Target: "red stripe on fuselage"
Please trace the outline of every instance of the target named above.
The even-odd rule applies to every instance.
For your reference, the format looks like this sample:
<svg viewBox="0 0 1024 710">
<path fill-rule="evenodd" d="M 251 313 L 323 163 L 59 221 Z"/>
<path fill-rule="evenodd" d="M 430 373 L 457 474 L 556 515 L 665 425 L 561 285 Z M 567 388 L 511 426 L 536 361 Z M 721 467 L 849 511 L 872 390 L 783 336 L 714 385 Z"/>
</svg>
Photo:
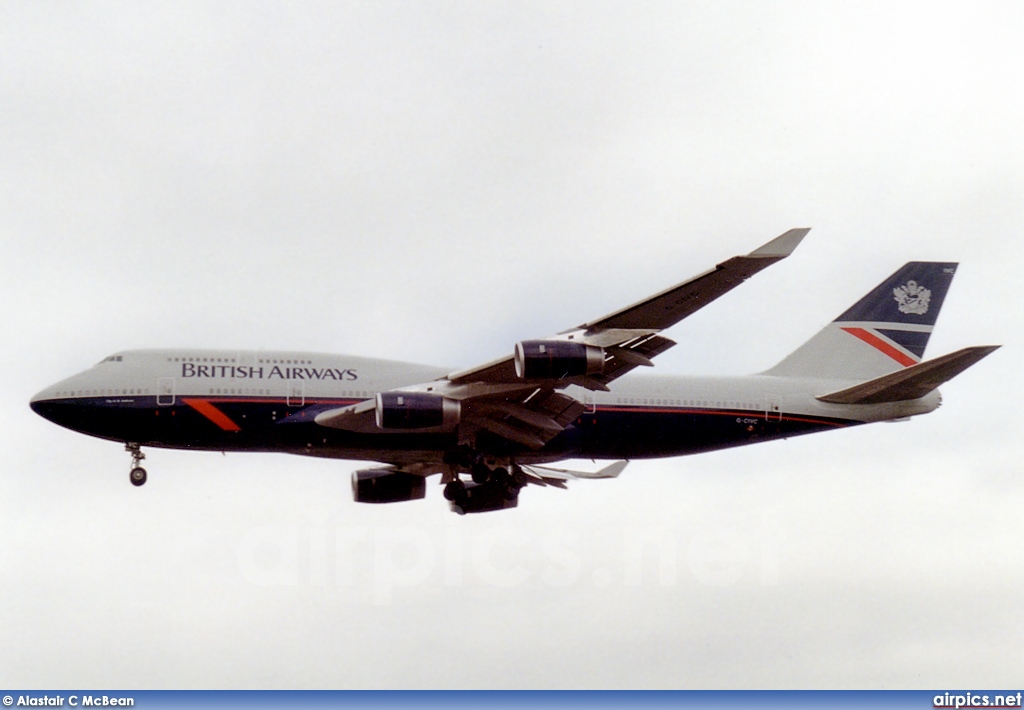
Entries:
<svg viewBox="0 0 1024 710">
<path fill-rule="evenodd" d="M 872 333 L 862 328 L 844 327 L 841 329 L 875 348 L 893 359 L 905 367 L 917 364 L 917 361 L 891 345 Z"/>
<path fill-rule="evenodd" d="M 226 415 L 207 400 L 187 398 L 182 398 L 183 402 L 204 416 L 225 431 L 239 431 L 242 429 Z"/>
</svg>

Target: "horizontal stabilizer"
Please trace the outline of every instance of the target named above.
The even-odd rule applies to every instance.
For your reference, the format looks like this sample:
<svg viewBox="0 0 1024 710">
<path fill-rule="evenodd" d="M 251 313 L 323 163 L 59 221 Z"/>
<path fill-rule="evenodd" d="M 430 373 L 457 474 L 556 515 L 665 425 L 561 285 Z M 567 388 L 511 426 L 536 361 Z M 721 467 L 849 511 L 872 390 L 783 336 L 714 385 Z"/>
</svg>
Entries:
<svg viewBox="0 0 1024 710">
<path fill-rule="evenodd" d="M 893 373 L 876 378 L 846 389 L 817 397 L 820 401 L 843 404 L 874 404 L 910 400 L 922 397 L 970 367 L 1001 346 L 976 346 L 962 349 L 946 355 L 908 367 Z"/>
</svg>

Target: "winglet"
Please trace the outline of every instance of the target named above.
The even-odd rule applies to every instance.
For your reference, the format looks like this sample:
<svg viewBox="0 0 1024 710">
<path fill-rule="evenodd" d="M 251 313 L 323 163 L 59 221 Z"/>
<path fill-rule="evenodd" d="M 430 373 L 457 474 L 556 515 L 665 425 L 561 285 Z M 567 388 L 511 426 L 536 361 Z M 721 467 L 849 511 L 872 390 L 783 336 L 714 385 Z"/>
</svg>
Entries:
<svg viewBox="0 0 1024 710">
<path fill-rule="evenodd" d="M 794 228 L 777 237 L 748 254 L 747 257 L 770 258 L 785 258 L 791 254 L 810 230 L 810 228 Z"/>
</svg>

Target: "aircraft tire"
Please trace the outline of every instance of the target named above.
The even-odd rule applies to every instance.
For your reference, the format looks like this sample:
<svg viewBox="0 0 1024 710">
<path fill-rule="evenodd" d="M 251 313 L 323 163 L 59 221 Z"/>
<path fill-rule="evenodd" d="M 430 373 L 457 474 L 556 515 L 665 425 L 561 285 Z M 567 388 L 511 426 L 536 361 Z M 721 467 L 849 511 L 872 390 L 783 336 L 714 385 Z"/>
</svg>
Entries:
<svg viewBox="0 0 1024 710">
<path fill-rule="evenodd" d="M 512 484 L 517 488 L 522 488 L 527 485 L 528 479 L 527 475 L 520 468 L 516 467 L 512 474 Z"/>
<path fill-rule="evenodd" d="M 148 477 L 145 469 L 140 467 L 134 467 L 130 473 L 130 482 L 137 487 L 144 485 L 146 482 Z"/>
<path fill-rule="evenodd" d="M 465 495 L 465 485 L 460 481 L 452 481 L 445 485 L 443 494 L 446 500 L 452 501 L 456 501 Z"/>
<path fill-rule="evenodd" d="M 491 470 L 483 463 L 478 463 L 473 465 L 471 472 L 471 476 L 474 483 L 481 484 L 485 483 L 491 478 L 492 474 Z"/>
</svg>

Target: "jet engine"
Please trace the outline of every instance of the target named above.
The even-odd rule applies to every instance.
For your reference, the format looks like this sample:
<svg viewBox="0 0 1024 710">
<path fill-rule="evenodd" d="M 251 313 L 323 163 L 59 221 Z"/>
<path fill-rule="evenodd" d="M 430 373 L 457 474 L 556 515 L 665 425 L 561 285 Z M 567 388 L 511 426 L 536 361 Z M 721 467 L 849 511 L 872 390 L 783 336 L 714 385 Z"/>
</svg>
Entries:
<svg viewBox="0 0 1024 710">
<path fill-rule="evenodd" d="M 382 392 L 376 396 L 376 422 L 378 427 L 382 429 L 413 430 L 418 429 L 433 429 L 452 430 L 460 421 L 461 407 L 459 402 L 434 393 L 416 392 Z"/>
<path fill-rule="evenodd" d="M 424 477 L 388 468 L 355 471 L 352 476 L 353 497 L 356 502 L 377 504 L 399 502 L 426 498 L 426 482 Z"/>
<path fill-rule="evenodd" d="M 578 342 L 551 340 L 529 340 L 516 343 L 514 361 L 517 376 L 523 379 L 561 379 L 602 373 L 606 356 L 602 348 Z"/>
</svg>

